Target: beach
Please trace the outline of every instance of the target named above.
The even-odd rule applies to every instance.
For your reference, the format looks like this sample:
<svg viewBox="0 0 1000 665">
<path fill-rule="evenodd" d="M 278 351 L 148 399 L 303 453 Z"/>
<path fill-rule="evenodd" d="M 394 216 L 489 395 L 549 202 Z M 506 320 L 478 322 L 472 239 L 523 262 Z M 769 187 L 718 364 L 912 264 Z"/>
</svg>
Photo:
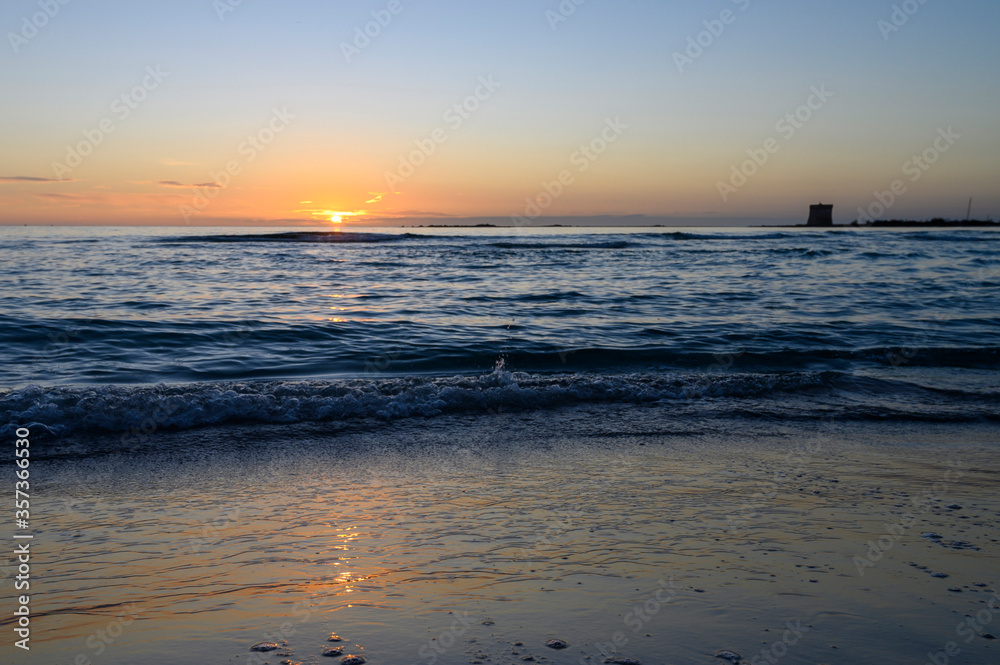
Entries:
<svg viewBox="0 0 1000 665">
<path fill-rule="evenodd" d="M 953 642 L 962 650 L 947 663 L 986 663 L 995 657 L 998 630 L 998 562 L 995 429 L 956 425 L 879 427 L 826 422 L 807 434 L 790 425 L 670 419 L 665 407 L 602 407 L 532 413 L 447 417 L 433 424 L 405 422 L 376 429 L 301 425 L 220 429 L 155 435 L 154 451 L 38 461 L 43 527 L 36 536 L 35 627 L 46 643 L 26 663 L 323 662 L 331 633 L 344 638 L 338 645 L 375 663 L 603 662 L 629 657 L 647 663 L 712 663 L 718 650 L 736 651 L 748 662 L 827 663 L 920 662 Z M 250 646 L 269 640 L 283 649 L 251 654 Z M 563 651 L 544 646 L 552 638 L 568 643 Z"/>
</svg>

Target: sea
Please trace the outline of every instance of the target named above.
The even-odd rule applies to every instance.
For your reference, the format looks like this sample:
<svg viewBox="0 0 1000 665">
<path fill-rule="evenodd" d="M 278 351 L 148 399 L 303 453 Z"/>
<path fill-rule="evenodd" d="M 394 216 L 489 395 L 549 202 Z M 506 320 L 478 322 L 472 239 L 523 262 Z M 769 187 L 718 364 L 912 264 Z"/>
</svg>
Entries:
<svg viewBox="0 0 1000 665">
<path fill-rule="evenodd" d="M 531 662 L 565 665 L 610 663 L 778 662 L 941 662 L 956 646 L 964 663 L 993 662 L 998 571 L 997 424 L 1000 419 L 1000 234 L 992 230 L 741 228 L 376 228 L 364 229 L 0 227 L 0 440 L 8 451 L 0 470 L 25 510 L 10 505 L 0 578 L 19 581 L 0 591 L 0 631 L 31 650 L 5 646 L 24 665 L 168 665 L 176 662 L 317 665 L 338 657 L 407 665 Z M 981 637 L 964 640 L 963 617 L 975 617 Z"/>
<path fill-rule="evenodd" d="M 1000 419 L 1000 235 L 994 230 L 743 228 L 359 228 L 330 229 L 63 227 L 4 227 L 0 233 L 0 349 L 0 437 L 26 426 L 37 436 L 123 435 L 230 425 L 361 422 L 371 426 L 403 419 L 432 420 L 445 414 L 535 413 L 575 406 L 665 404 L 687 419 L 745 417 L 778 422 L 867 421 L 989 422 Z"/>
</svg>

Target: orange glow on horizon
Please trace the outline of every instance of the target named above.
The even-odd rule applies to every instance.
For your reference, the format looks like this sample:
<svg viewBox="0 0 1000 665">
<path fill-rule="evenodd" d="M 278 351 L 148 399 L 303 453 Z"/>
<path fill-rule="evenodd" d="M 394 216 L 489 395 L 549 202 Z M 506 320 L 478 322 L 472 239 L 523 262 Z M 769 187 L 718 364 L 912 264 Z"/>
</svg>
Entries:
<svg viewBox="0 0 1000 665">
<path fill-rule="evenodd" d="M 296 213 L 305 213 L 316 220 L 321 220 L 326 223 L 339 226 L 348 223 L 360 221 L 360 218 L 368 214 L 366 210 L 347 211 L 315 208 L 316 209 L 301 209 L 293 211 Z"/>
</svg>

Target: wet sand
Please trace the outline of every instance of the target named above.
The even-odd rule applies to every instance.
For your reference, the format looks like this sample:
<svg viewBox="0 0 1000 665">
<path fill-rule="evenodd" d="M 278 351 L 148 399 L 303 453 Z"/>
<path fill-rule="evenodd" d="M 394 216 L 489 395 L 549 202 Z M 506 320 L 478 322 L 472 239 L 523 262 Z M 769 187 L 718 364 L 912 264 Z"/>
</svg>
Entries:
<svg viewBox="0 0 1000 665">
<path fill-rule="evenodd" d="M 370 663 L 603 663 L 607 658 L 656 663 L 726 663 L 715 654 L 728 649 L 751 663 L 931 662 L 994 663 L 1000 648 L 1000 557 L 996 429 L 969 425 L 761 425 L 751 421 L 676 422 L 663 407 L 603 408 L 452 418 L 350 429 L 323 427 L 229 429 L 160 434 L 132 454 L 39 460 L 32 651 L 18 663 L 320 663 L 360 654 Z M 251 653 L 252 645 L 272 641 L 281 649 Z M 322 656 L 331 647 L 344 649 L 339 657 Z M 560 639 L 568 648 L 545 646 Z"/>
</svg>

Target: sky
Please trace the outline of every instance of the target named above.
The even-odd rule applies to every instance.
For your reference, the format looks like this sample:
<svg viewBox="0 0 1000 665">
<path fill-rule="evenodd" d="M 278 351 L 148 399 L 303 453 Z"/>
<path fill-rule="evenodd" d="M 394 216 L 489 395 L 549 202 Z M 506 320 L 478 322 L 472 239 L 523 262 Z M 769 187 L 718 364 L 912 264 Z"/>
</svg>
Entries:
<svg viewBox="0 0 1000 665">
<path fill-rule="evenodd" d="M 659 0 L 364 0 L 340 1 L 298 0 L 6 0 L 0 7 L 0 137 L 0 224 L 314 225 L 319 224 L 505 223 L 720 224 L 804 222 L 811 203 L 834 203 L 834 220 L 964 218 L 971 197 L 973 218 L 1000 217 L 1000 4 L 993 0 L 722 0 L 674 2 Z"/>
</svg>

